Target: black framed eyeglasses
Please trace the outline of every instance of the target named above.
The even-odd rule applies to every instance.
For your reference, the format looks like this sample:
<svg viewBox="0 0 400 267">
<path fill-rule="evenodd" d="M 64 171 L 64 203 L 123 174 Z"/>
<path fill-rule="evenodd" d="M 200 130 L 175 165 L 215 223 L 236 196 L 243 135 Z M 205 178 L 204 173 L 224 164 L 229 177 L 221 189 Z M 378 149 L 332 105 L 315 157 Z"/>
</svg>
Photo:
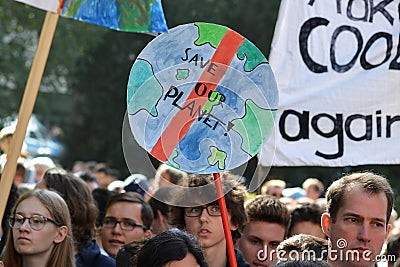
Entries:
<svg viewBox="0 0 400 267">
<path fill-rule="evenodd" d="M 127 231 L 131 231 L 135 229 L 133 228 L 139 227 L 146 231 L 148 228 L 145 226 L 144 225 L 135 223 L 134 221 L 129 219 L 125 219 L 117 220 L 116 218 L 112 217 L 105 217 L 103 220 L 103 227 L 106 228 L 113 229 L 118 224 L 120 225 L 121 229 Z"/>
<path fill-rule="evenodd" d="M 29 226 L 30 224 L 31 229 L 38 231 L 42 229 L 45 225 L 46 222 L 50 222 L 58 226 L 60 226 L 53 220 L 44 216 L 40 215 L 34 215 L 30 217 L 26 217 L 20 214 L 15 214 L 10 216 L 8 221 L 11 228 L 18 229 L 23 225 L 26 220 L 28 220 Z"/>
<path fill-rule="evenodd" d="M 210 216 L 213 216 L 218 217 L 216 216 L 221 216 L 221 211 L 219 205 L 215 204 L 215 205 L 202 206 L 192 207 L 185 208 L 184 210 L 187 217 L 199 217 L 202 213 L 205 208 Z"/>
</svg>

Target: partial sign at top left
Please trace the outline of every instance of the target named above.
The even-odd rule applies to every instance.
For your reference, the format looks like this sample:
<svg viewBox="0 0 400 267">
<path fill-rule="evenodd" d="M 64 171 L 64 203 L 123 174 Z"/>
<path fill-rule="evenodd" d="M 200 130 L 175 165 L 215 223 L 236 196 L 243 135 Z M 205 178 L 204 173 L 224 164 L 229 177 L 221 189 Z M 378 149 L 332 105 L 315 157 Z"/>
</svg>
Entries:
<svg viewBox="0 0 400 267">
<path fill-rule="evenodd" d="M 85 0 L 81 1 L 75 0 L 15 0 L 41 9 L 59 14 L 62 16 L 97 25 L 120 31 L 135 32 L 143 32 L 160 33 L 167 32 L 168 30 L 162 7 L 161 0 L 142 0 L 138 1 L 120 0 Z"/>
</svg>

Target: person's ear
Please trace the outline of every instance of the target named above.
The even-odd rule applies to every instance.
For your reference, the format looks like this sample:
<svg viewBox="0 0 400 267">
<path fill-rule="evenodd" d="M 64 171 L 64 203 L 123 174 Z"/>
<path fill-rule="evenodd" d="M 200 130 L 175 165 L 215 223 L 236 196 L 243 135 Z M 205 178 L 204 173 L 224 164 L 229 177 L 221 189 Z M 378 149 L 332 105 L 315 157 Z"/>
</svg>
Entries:
<svg viewBox="0 0 400 267">
<path fill-rule="evenodd" d="M 162 213 L 160 210 L 155 211 L 157 212 L 157 215 L 159 219 L 161 222 L 165 222 L 167 219 Z"/>
<path fill-rule="evenodd" d="M 68 233 L 68 227 L 66 226 L 60 226 L 57 232 L 53 242 L 56 243 L 61 243 L 66 237 Z"/>
<path fill-rule="evenodd" d="M 151 229 L 147 229 L 149 230 L 145 230 L 144 239 L 148 239 L 153 237 L 153 234 Z"/>
<path fill-rule="evenodd" d="M 236 231 L 238 229 L 238 225 L 233 223 L 232 222 L 231 216 L 229 214 L 228 216 L 230 224 L 230 230 L 232 231 Z"/>
<path fill-rule="evenodd" d="M 238 229 L 238 226 L 231 223 L 230 227 L 231 231 L 234 231 Z"/>
<path fill-rule="evenodd" d="M 328 238 L 331 238 L 331 231 L 332 219 L 329 213 L 323 213 L 321 217 L 321 226 L 323 231 Z"/>
</svg>

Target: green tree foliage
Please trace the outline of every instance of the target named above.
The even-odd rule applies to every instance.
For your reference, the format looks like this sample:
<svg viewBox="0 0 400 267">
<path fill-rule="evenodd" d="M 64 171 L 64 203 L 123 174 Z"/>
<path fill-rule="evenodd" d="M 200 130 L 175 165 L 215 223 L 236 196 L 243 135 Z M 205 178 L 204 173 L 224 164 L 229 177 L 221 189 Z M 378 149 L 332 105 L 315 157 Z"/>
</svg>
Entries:
<svg viewBox="0 0 400 267">
<path fill-rule="evenodd" d="M 0 118 L 19 112 L 19 107 L 37 46 L 45 15 L 45 11 L 14 1 L 0 1 L 0 18 L 2 22 L 0 25 L 0 64 Z M 64 18 L 60 18 L 57 25 L 56 31 L 40 88 L 40 92 L 35 110 L 42 117 L 49 115 L 59 107 L 59 103 L 53 105 L 54 94 L 64 94 L 69 93 L 69 89 L 68 80 L 72 69 L 74 69 L 77 59 L 84 57 L 86 52 L 94 47 L 102 40 L 102 36 L 107 30 L 100 27 L 88 26 L 76 21 Z"/>
<path fill-rule="evenodd" d="M 105 36 L 103 42 L 87 56 L 80 59 L 74 69 L 71 81 L 71 89 L 73 97 L 73 105 L 66 136 L 68 154 L 65 164 L 70 165 L 77 160 L 93 160 L 104 162 L 113 167 L 120 169 L 123 174 L 127 174 L 127 168 L 123 156 L 121 142 L 122 123 L 126 108 L 126 90 L 130 69 L 138 53 L 153 37 L 139 34 L 110 31 Z"/>
<path fill-rule="evenodd" d="M 224 25 L 241 34 L 255 44 L 265 55 L 269 55 L 270 46 L 278 13 L 280 2 L 279 0 L 268 1 L 252 0 L 227 0 L 223 1 L 209 0 L 200 0 L 198 1 L 190 0 L 184 1 L 163 1 L 164 10 L 166 14 L 167 22 L 170 29 L 178 25 L 197 21 L 213 23 Z"/>
</svg>

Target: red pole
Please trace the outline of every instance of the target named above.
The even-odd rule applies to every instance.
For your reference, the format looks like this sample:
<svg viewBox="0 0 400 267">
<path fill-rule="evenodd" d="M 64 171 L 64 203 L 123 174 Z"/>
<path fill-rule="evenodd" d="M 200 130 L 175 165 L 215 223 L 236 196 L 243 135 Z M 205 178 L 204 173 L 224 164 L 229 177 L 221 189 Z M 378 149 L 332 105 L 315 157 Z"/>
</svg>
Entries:
<svg viewBox="0 0 400 267">
<path fill-rule="evenodd" d="M 219 207 L 220 207 L 222 220 L 225 236 L 227 247 L 228 253 L 228 257 L 230 264 L 231 267 L 237 267 L 236 257 L 235 254 L 233 241 L 230 228 L 230 223 L 226 206 L 222 184 L 219 173 L 214 173 L 213 175 L 216 187 L 218 199 Z"/>
</svg>

